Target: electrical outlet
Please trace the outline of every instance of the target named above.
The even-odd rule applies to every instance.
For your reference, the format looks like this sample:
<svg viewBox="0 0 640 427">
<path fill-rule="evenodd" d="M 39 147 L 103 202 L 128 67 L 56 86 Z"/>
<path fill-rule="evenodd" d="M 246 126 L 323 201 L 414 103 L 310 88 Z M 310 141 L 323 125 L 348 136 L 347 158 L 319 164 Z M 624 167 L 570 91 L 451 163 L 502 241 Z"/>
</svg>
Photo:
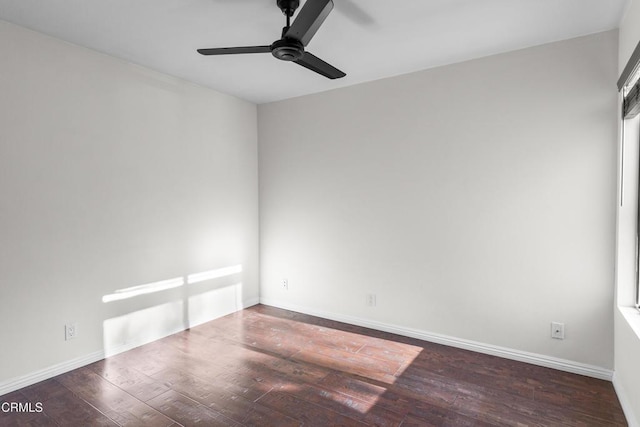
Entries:
<svg viewBox="0 0 640 427">
<path fill-rule="evenodd" d="M 367 306 L 371 307 L 375 307 L 377 302 L 376 299 L 376 294 L 368 294 L 367 297 Z"/>
<path fill-rule="evenodd" d="M 281 281 L 282 288 L 285 290 L 289 290 L 289 288 L 288 279 L 284 278 Z"/>
<path fill-rule="evenodd" d="M 74 339 L 77 337 L 78 332 L 77 323 L 72 323 L 70 324 L 66 324 L 65 327 L 65 340 L 69 340 Z"/>
<path fill-rule="evenodd" d="M 563 340 L 565 336 L 564 329 L 564 323 L 556 322 L 552 322 L 551 325 L 551 337 L 555 339 L 558 339 Z"/>
</svg>

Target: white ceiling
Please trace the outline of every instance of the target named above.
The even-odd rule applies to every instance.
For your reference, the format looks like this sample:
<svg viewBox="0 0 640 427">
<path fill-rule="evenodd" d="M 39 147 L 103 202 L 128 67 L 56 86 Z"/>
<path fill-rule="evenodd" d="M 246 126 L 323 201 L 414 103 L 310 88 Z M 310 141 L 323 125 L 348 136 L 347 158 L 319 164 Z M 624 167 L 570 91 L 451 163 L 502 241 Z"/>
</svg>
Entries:
<svg viewBox="0 0 640 427">
<path fill-rule="evenodd" d="M 0 0 L 0 18 L 49 35 L 172 75 L 257 103 L 263 103 L 327 90 L 522 48 L 617 28 L 629 0 L 334 0 L 334 9 L 306 49 L 347 73 L 345 78 L 332 81 L 297 65 L 276 60 L 269 54 L 259 54 L 204 57 L 195 52 L 199 48 L 270 44 L 279 38 L 285 19 L 274 0 Z"/>
</svg>

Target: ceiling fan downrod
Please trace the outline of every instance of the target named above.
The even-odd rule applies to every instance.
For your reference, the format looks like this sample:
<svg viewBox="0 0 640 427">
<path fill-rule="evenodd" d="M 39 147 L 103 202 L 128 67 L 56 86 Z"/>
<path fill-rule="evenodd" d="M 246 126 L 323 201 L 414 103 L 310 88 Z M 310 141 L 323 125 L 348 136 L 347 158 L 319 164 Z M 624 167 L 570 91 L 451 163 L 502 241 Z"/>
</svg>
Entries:
<svg viewBox="0 0 640 427">
<path fill-rule="evenodd" d="M 271 53 L 276 58 L 285 61 L 296 61 L 304 55 L 304 46 L 299 41 L 286 37 L 286 34 L 290 27 L 290 20 L 299 6 L 299 0 L 277 0 L 277 4 L 278 6 L 286 17 L 286 25 L 282 30 L 282 35 L 280 40 L 274 42 L 271 46 Z"/>
</svg>

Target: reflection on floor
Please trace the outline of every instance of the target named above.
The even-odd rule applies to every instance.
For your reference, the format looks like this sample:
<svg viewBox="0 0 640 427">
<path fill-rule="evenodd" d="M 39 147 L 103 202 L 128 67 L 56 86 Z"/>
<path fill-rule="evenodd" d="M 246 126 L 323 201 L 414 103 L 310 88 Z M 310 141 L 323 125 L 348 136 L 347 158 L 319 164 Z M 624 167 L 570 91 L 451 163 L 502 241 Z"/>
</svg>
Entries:
<svg viewBox="0 0 640 427">
<path fill-rule="evenodd" d="M 604 381 L 425 342 L 269 307 L 258 305 L 1 397 L 2 402 L 41 404 L 42 410 L 24 413 L 0 412 L 0 425 L 92 426 L 97 425 L 165 426 L 192 425 L 215 426 L 349 426 L 353 425 L 406 426 L 602 426 L 627 425 L 611 383 Z"/>
</svg>

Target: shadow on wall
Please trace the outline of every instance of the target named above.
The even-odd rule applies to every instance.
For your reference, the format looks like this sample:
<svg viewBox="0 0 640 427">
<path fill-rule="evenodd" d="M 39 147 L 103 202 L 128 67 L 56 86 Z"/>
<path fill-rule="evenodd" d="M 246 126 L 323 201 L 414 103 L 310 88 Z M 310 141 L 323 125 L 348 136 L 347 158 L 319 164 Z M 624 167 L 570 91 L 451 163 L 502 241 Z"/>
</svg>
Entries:
<svg viewBox="0 0 640 427">
<path fill-rule="evenodd" d="M 236 311 L 243 308 L 242 281 L 241 282 L 242 265 L 235 265 L 188 275 L 120 289 L 102 297 L 103 304 L 123 305 L 133 299 L 148 298 L 157 293 L 173 290 L 175 296 L 169 301 L 141 309 L 129 311 L 125 314 L 107 319 L 103 323 L 103 336 L 105 356 L 110 356 L 153 341 Z"/>
</svg>

